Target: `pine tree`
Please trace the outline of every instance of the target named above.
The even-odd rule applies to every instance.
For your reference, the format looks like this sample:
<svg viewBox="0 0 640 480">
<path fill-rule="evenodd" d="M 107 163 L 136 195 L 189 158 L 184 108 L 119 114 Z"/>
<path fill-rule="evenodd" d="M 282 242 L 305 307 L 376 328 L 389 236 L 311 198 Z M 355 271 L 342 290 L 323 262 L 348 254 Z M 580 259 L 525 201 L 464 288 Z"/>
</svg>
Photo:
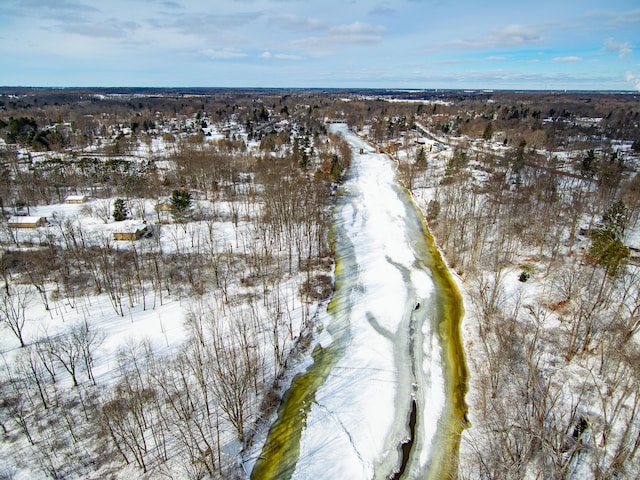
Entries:
<svg viewBox="0 0 640 480">
<path fill-rule="evenodd" d="M 129 215 L 128 209 L 124 200 L 119 198 L 114 201 L 113 210 L 113 217 L 114 221 L 122 221 L 128 218 L 128 213 Z"/>
<path fill-rule="evenodd" d="M 628 221 L 628 210 L 623 201 L 619 200 L 614 203 L 603 213 L 602 220 L 602 225 L 591 234 L 592 243 L 589 250 L 589 255 L 597 261 L 605 270 L 608 275 L 615 276 L 622 266 L 624 266 L 630 254 L 629 248 L 625 246 L 622 240 Z"/>
<path fill-rule="evenodd" d="M 621 239 L 624 235 L 629 219 L 629 211 L 628 209 L 622 200 L 618 200 L 608 207 L 607 210 L 603 213 L 602 220 L 603 227 L 608 230 L 612 231 L 616 238 Z"/>
<path fill-rule="evenodd" d="M 421 146 L 416 156 L 415 162 L 416 166 L 422 167 L 426 167 L 427 165 L 426 153 L 425 152 L 424 147 Z"/>
<path fill-rule="evenodd" d="M 580 167 L 580 172 L 585 179 L 591 179 L 595 176 L 596 170 L 596 157 L 595 152 L 592 148 L 582 160 Z"/>
<path fill-rule="evenodd" d="M 337 181 L 340 179 L 341 173 L 341 167 L 340 165 L 338 156 L 334 154 L 332 157 L 331 164 L 330 176 L 333 181 Z"/>
<path fill-rule="evenodd" d="M 589 250 L 589 255 L 596 260 L 597 263 L 605 269 L 606 274 L 613 277 L 617 274 L 620 268 L 624 266 L 630 254 L 629 248 L 625 246 L 621 239 L 617 238 L 613 231 L 602 228 L 592 233 L 592 243 Z"/>
<path fill-rule="evenodd" d="M 483 139 L 487 141 L 489 141 L 492 139 L 494 131 L 493 123 L 491 122 L 492 121 L 488 122 L 484 130 L 483 135 Z"/>
<path fill-rule="evenodd" d="M 170 200 L 170 205 L 171 211 L 174 221 L 179 222 L 184 222 L 188 220 L 190 216 L 190 209 L 192 202 L 190 193 L 184 190 L 173 190 Z"/>
</svg>

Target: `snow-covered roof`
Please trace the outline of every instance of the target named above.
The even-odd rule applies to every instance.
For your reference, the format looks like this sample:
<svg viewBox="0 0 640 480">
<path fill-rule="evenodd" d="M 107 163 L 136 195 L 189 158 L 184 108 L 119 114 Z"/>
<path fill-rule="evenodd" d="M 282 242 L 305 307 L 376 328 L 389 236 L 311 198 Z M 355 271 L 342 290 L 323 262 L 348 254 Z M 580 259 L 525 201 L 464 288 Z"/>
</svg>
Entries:
<svg viewBox="0 0 640 480">
<path fill-rule="evenodd" d="M 46 217 L 38 216 L 17 216 L 15 217 L 11 217 L 8 221 L 8 223 L 13 224 L 30 224 L 37 223 L 42 221 L 46 221 Z"/>
<path fill-rule="evenodd" d="M 147 225 L 139 221 L 125 221 L 120 222 L 116 222 L 117 226 L 113 233 L 133 233 L 144 230 Z"/>
</svg>

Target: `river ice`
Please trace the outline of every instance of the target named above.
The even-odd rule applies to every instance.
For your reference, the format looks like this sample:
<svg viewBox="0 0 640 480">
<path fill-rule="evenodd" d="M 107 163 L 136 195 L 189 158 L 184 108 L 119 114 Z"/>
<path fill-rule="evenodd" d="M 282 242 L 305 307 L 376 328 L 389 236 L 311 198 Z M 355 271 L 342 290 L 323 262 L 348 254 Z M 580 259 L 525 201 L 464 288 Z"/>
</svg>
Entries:
<svg viewBox="0 0 640 480">
<path fill-rule="evenodd" d="M 336 312 L 329 328 L 332 337 L 324 341 L 344 342 L 344 353 L 317 393 L 301 438 L 300 453 L 293 479 L 338 478 L 360 479 L 385 478 L 399 466 L 401 459 L 399 447 L 409 434 L 408 420 L 412 397 L 418 405 L 418 424 L 413 453 L 404 478 L 423 478 L 429 461 L 429 453 L 445 403 L 445 396 L 440 343 L 433 324 L 434 287 L 428 270 L 416 255 L 415 243 L 425 242 L 419 218 L 407 194 L 399 185 L 392 161 L 385 155 L 376 153 L 373 148 L 342 125 L 332 125 L 333 131 L 342 133 L 352 146 L 353 158 L 350 175 L 343 188 L 342 197 L 336 211 L 336 241 L 344 281 L 338 294 L 342 296 L 344 305 Z"/>
</svg>

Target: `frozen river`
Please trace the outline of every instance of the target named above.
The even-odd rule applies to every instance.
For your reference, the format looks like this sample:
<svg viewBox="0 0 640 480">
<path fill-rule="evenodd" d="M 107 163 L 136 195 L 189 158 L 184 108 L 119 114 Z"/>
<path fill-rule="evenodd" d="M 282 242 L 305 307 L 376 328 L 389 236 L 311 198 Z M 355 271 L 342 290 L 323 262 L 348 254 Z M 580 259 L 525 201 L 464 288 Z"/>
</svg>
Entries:
<svg viewBox="0 0 640 480">
<path fill-rule="evenodd" d="M 341 133 L 352 146 L 353 156 L 349 177 L 342 187 L 334 221 L 334 244 L 336 252 L 336 291 L 330 307 L 331 321 L 321 338 L 322 348 L 315 349 L 313 366 L 294 383 L 282 409 L 263 450 L 264 459 L 257 462 L 252 478 L 305 479 L 326 478 L 371 479 L 421 479 L 435 477 L 458 451 L 450 448 L 453 417 L 451 371 L 450 337 L 443 325 L 441 296 L 433 279 L 433 248 L 427 240 L 421 216 L 398 181 L 393 162 L 342 125 L 332 125 L 333 131 Z"/>
</svg>

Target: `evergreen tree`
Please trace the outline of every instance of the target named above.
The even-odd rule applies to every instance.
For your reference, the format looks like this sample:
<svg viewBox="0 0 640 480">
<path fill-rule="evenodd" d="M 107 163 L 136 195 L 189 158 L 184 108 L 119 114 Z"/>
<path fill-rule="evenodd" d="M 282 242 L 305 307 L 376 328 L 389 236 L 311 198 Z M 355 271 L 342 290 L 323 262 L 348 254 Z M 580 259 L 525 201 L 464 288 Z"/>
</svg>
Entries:
<svg viewBox="0 0 640 480">
<path fill-rule="evenodd" d="M 625 246 L 621 239 L 617 238 L 613 231 L 602 228 L 597 230 L 591 235 L 592 243 L 589 251 L 589 255 L 596 260 L 597 263 L 604 268 L 607 275 L 615 276 L 625 263 L 630 254 L 629 248 Z"/>
<path fill-rule="evenodd" d="M 491 121 L 489 122 L 488 122 L 484 130 L 483 135 L 483 139 L 489 142 L 492 138 L 494 131 L 493 123 Z"/>
<path fill-rule="evenodd" d="M 26 145 L 30 144 L 37 132 L 37 122 L 32 118 L 22 117 L 16 118 L 10 117 L 8 123 L 8 130 L 5 136 L 5 141 L 11 144 L 18 143 L 16 144 Z"/>
<path fill-rule="evenodd" d="M 190 210 L 192 203 L 191 194 L 184 190 L 173 190 L 170 200 L 170 205 L 171 211 L 174 221 L 179 222 L 184 222 L 188 220 L 190 216 Z"/>
<path fill-rule="evenodd" d="M 585 179 L 593 179 L 595 175 L 596 171 L 596 157 L 595 152 L 592 148 L 583 159 L 580 168 L 580 172 Z"/>
<path fill-rule="evenodd" d="M 608 275 L 615 276 L 619 270 L 625 263 L 630 254 L 629 248 L 625 246 L 622 240 L 628 221 L 628 210 L 623 201 L 618 200 L 609 207 L 603 214 L 601 227 L 596 229 L 591 235 L 592 243 L 589 250 L 589 255 L 597 261 L 605 270 Z"/>
<path fill-rule="evenodd" d="M 629 211 L 628 209 L 622 200 L 618 200 L 611 205 L 603 214 L 602 219 L 603 228 L 612 232 L 616 238 L 621 239 L 624 235 L 629 219 Z"/>
<path fill-rule="evenodd" d="M 421 146 L 416 156 L 415 163 L 417 166 L 422 167 L 426 167 L 427 163 L 426 154 L 423 146 Z"/>
<path fill-rule="evenodd" d="M 114 201 L 113 208 L 113 217 L 114 221 L 122 221 L 128 218 L 129 211 L 124 200 L 119 198 Z"/>
<path fill-rule="evenodd" d="M 334 154 L 331 161 L 331 166 L 330 175 L 333 181 L 337 181 L 340 179 L 341 173 L 341 169 L 339 161 L 338 156 Z"/>
</svg>

